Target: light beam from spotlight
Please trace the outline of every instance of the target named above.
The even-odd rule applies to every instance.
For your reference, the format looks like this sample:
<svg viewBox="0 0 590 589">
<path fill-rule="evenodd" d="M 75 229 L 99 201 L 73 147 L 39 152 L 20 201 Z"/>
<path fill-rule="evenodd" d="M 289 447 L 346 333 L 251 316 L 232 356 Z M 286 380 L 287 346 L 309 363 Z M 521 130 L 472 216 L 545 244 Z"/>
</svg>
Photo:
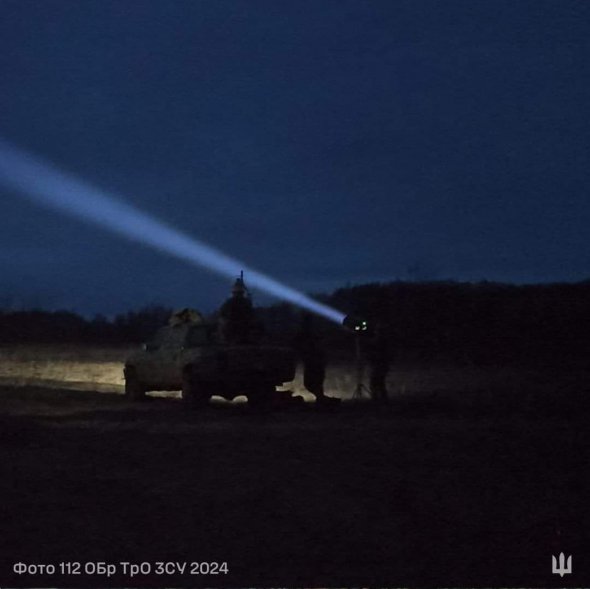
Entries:
<svg viewBox="0 0 590 589">
<path fill-rule="evenodd" d="M 233 278 L 243 269 L 250 285 L 275 297 L 291 303 L 341 325 L 345 315 L 284 284 L 230 256 L 182 232 L 129 204 L 116 195 L 110 194 L 72 175 L 59 170 L 51 164 L 19 149 L 0 139 L 0 183 L 37 204 L 96 225 L 133 241 L 139 242 L 220 275 Z"/>
</svg>

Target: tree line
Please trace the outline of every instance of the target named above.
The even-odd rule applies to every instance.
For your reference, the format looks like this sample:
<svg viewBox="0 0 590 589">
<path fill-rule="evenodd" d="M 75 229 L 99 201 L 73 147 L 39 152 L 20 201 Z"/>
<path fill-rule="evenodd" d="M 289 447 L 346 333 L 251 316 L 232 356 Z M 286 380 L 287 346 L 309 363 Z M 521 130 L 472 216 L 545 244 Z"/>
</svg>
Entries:
<svg viewBox="0 0 590 589">
<path fill-rule="evenodd" d="M 131 311 L 117 315 L 111 319 L 98 315 L 91 319 L 87 319 L 73 312 L 67 311 L 59 311 L 51 312 L 37 309 L 8 312 L 0 310 L 0 344 L 37 343 L 41 344 L 60 343 L 109 345 L 110 344 L 130 344 L 143 342 L 149 339 L 159 327 L 166 324 L 173 310 L 163 306 L 152 305 L 136 311 Z"/>
<path fill-rule="evenodd" d="M 325 303 L 345 312 L 367 319 L 370 327 L 380 322 L 387 332 L 392 360 L 406 362 L 449 362 L 480 365 L 533 364 L 590 364 L 590 281 L 571 284 L 516 285 L 485 282 L 475 283 L 441 282 L 399 282 L 361 285 L 339 289 L 329 296 L 319 297 Z M 319 321 L 315 324 L 332 355 L 351 356 L 354 351 L 354 337 L 331 323 Z M 284 304 L 262 310 L 270 330 L 275 336 L 296 331 L 297 313 Z"/>
<path fill-rule="evenodd" d="M 498 364 L 534 362 L 585 363 L 590 357 L 590 281 L 571 284 L 517 285 L 492 283 L 424 282 L 400 282 L 369 284 L 342 288 L 329 295 L 316 296 L 321 301 L 346 313 L 354 314 L 367 319 L 370 325 L 380 321 L 389 335 L 391 355 L 402 361 L 433 361 L 481 364 Z M 0 343 L 63 343 L 130 344 L 143 342 L 150 338 L 157 328 L 167 323 L 172 310 L 165 307 L 153 305 L 146 308 L 121 314 L 111 319 L 100 316 L 89 319 L 68 311 L 49 312 L 40 310 L 9 312 L 0 310 Z M 267 341 L 279 344 L 289 344 L 298 328 L 302 312 L 285 303 L 256 308 L 258 315 L 265 327 Z M 354 337 L 334 324 L 317 318 L 315 325 L 329 353 L 335 356 L 350 356 L 354 349 Z"/>
</svg>

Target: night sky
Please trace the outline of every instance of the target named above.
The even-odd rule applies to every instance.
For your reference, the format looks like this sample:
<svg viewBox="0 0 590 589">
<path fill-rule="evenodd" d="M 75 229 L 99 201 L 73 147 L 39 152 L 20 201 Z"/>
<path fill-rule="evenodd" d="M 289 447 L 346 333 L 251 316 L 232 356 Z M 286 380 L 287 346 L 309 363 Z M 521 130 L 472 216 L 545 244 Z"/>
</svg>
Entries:
<svg viewBox="0 0 590 589">
<path fill-rule="evenodd" d="M 105 189 L 124 196 L 136 206 L 292 285 L 309 292 L 325 292 L 347 284 L 395 280 L 486 280 L 518 282 L 576 281 L 590 278 L 590 2 L 559 0 L 266 1 L 76 0 L 0 0 L 0 136 Z M 212 310 L 227 295 L 231 282 L 94 227 L 34 206 L 9 190 L 0 189 L 0 307 L 38 306 L 108 314 L 152 303 Z"/>
</svg>

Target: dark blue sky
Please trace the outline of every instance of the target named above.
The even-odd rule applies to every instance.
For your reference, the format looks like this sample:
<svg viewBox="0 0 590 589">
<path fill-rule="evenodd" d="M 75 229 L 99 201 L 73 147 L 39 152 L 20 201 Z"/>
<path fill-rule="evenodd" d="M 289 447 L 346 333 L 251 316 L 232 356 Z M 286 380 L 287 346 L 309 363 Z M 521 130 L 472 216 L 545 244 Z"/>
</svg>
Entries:
<svg viewBox="0 0 590 589">
<path fill-rule="evenodd" d="M 106 189 L 113 190 L 149 212 L 294 286 L 314 293 L 349 283 L 403 279 L 497 280 L 519 282 L 573 281 L 590 278 L 590 2 L 559 0 L 262 1 L 0 0 L 0 136 L 40 155 Z M 212 309 L 227 294 L 228 282 L 158 253 L 41 209 L 2 189 L 0 227 L 0 305 L 11 303 L 110 313 L 152 302 Z"/>
</svg>

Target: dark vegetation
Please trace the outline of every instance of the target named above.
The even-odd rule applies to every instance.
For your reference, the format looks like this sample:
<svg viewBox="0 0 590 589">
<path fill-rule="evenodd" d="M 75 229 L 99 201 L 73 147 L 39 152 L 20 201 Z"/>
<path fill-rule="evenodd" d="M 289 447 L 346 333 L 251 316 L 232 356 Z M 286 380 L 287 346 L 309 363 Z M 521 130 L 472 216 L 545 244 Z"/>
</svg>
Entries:
<svg viewBox="0 0 590 589">
<path fill-rule="evenodd" d="M 590 280 L 580 283 L 519 286 L 484 282 L 476 284 L 447 282 L 370 284 L 340 289 L 330 295 L 317 297 L 343 312 L 357 314 L 373 322 L 380 321 L 386 324 L 393 343 L 391 352 L 401 361 L 449 362 L 482 365 L 545 363 L 585 363 L 590 354 Z M 71 312 L 20 311 L 16 312 L 0 312 L 0 343 L 84 343 L 107 344 L 137 343 L 147 340 L 158 327 L 166 323 L 171 310 L 160 306 L 151 306 L 138 311 L 119 315 L 110 321 L 100 315 L 89 321 Z M 266 329 L 268 340 L 278 343 L 289 343 L 299 324 L 302 312 L 284 303 L 257 309 Z M 334 356 L 349 356 L 353 347 L 352 338 L 333 324 L 317 319 L 315 328 L 322 333 L 327 347 Z"/>
<path fill-rule="evenodd" d="M 369 323 L 384 322 L 390 337 L 392 354 L 398 362 L 433 362 L 475 365 L 586 364 L 590 355 L 590 281 L 579 283 L 520 286 L 483 282 L 476 284 L 451 282 L 371 284 L 340 289 L 328 297 L 317 297 L 337 309 L 368 319 Z M 260 310 L 271 338 L 287 340 L 297 329 L 300 313 L 286 304 Z M 315 328 L 322 331 L 327 346 L 333 355 L 349 356 L 354 348 L 351 336 L 331 323 L 318 321 Z"/>
<path fill-rule="evenodd" d="M 0 343 L 42 343 L 119 344 L 140 343 L 149 339 L 158 328 L 168 322 L 172 309 L 153 305 L 137 311 L 131 311 L 118 315 L 112 321 L 99 314 L 90 320 L 70 311 L 62 311 L 50 312 L 36 309 L 26 311 L 6 312 L 0 311 Z"/>
<path fill-rule="evenodd" d="M 387 324 L 399 361 L 433 361 L 488 365 L 587 362 L 590 352 L 590 281 L 580 283 L 519 286 L 490 283 L 428 283 L 418 284 L 400 283 L 361 286 L 339 290 L 329 300 L 335 306 L 362 315 L 371 321 L 381 320 Z"/>
</svg>

